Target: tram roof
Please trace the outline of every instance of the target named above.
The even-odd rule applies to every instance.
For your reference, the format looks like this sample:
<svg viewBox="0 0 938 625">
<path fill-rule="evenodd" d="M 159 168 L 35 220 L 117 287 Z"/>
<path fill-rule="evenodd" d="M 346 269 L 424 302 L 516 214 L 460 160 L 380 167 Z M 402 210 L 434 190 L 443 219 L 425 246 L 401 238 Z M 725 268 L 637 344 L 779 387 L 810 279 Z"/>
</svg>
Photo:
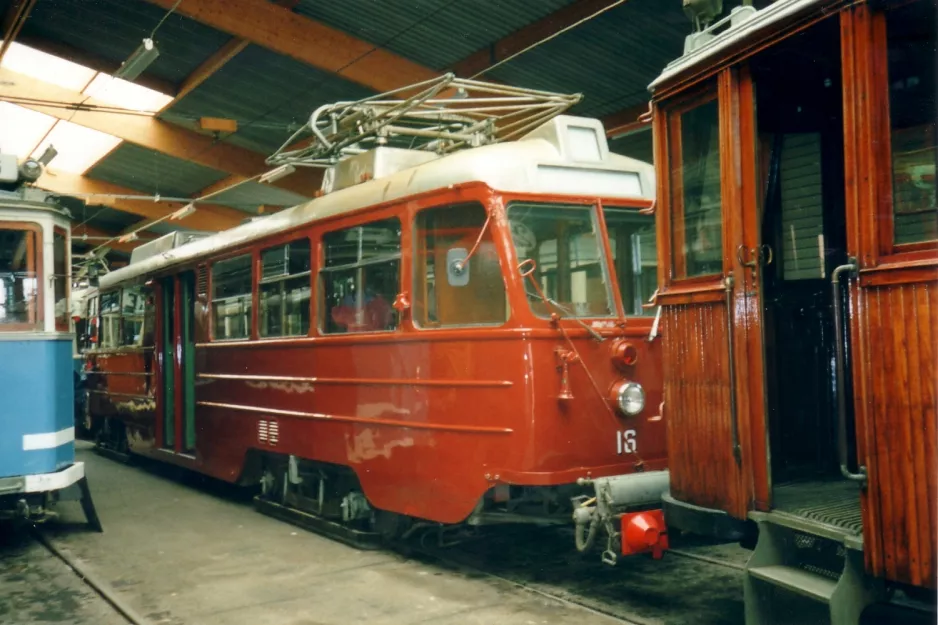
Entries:
<svg viewBox="0 0 938 625">
<path fill-rule="evenodd" d="M 485 146 L 459 152 L 380 178 L 349 187 L 274 214 L 190 243 L 112 272 L 101 278 L 99 286 L 103 289 L 195 259 L 217 253 L 295 228 L 300 225 L 420 194 L 465 183 L 480 182 L 499 192 L 545 194 L 630 199 L 653 200 L 655 190 L 654 167 L 648 163 L 609 152 L 601 122 L 593 119 L 559 116 L 521 140 Z M 598 158 L 591 160 L 576 159 L 571 138 L 556 130 L 559 123 L 594 129 Z"/>
<path fill-rule="evenodd" d="M 716 35 L 712 40 L 675 60 L 668 64 L 661 74 L 648 87 L 649 91 L 653 92 L 696 68 L 714 64 L 741 45 L 764 38 L 783 24 L 827 5 L 836 4 L 837 0 L 777 0 L 769 6 L 757 11 L 747 20 Z"/>
</svg>

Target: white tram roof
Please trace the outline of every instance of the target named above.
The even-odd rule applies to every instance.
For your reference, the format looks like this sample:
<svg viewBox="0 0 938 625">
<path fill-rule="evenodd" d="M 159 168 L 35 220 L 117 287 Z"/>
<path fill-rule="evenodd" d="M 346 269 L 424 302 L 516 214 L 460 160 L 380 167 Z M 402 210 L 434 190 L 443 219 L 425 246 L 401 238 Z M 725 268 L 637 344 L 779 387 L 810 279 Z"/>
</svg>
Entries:
<svg viewBox="0 0 938 625">
<path fill-rule="evenodd" d="M 500 192 L 536 193 L 611 198 L 653 200 L 655 191 L 654 169 L 651 164 L 609 152 L 600 120 L 558 115 L 520 140 L 464 150 L 379 178 L 348 187 L 277 213 L 184 245 L 109 273 L 100 279 L 100 288 L 104 289 L 168 267 L 254 241 L 307 223 L 418 194 L 469 182 L 481 182 Z"/>
<path fill-rule="evenodd" d="M 717 34 L 710 40 L 668 64 L 662 73 L 647 88 L 652 92 L 695 67 L 713 62 L 740 43 L 763 38 L 780 24 L 802 14 L 808 13 L 826 4 L 831 4 L 833 0 L 777 0 L 770 5 L 755 12 L 747 19 Z"/>
</svg>

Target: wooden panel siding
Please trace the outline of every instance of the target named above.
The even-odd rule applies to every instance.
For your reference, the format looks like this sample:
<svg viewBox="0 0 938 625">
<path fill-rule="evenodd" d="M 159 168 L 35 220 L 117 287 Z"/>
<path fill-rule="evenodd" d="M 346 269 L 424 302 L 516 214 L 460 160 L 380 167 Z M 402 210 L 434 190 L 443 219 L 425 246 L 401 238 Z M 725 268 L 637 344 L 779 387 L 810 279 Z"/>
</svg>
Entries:
<svg viewBox="0 0 938 625">
<path fill-rule="evenodd" d="M 726 328 L 726 308 L 723 302 L 665 306 L 663 312 L 663 335 L 667 337 L 663 344 L 664 391 L 671 480 L 671 494 L 678 500 L 691 502 L 695 505 L 724 510 L 739 518 L 745 518 L 749 499 L 741 492 L 738 466 L 733 456 L 729 395 L 730 390 Z"/>
<path fill-rule="evenodd" d="M 866 425 L 861 454 L 868 468 L 871 487 L 868 491 L 864 520 L 868 528 L 866 556 L 869 571 L 895 581 L 934 588 L 938 568 L 935 561 L 936 513 L 936 431 L 936 397 L 938 390 L 935 317 L 938 312 L 938 282 L 930 281 L 860 289 L 858 309 L 861 317 L 858 388 L 861 395 L 857 404 Z"/>
</svg>

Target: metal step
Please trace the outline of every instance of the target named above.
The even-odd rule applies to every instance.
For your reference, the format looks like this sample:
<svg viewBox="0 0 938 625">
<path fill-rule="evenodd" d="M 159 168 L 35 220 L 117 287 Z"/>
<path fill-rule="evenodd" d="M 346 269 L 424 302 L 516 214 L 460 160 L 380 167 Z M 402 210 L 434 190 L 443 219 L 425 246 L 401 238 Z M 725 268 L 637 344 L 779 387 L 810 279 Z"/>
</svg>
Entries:
<svg viewBox="0 0 938 625">
<path fill-rule="evenodd" d="M 771 565 L 746 569 L 748 574 L 755 578 L 775 585 L 785 589 L 822 602 L 830 602 L 836 587 L 836 581 L 799 568 L 782 565 Z"/>
</svg>

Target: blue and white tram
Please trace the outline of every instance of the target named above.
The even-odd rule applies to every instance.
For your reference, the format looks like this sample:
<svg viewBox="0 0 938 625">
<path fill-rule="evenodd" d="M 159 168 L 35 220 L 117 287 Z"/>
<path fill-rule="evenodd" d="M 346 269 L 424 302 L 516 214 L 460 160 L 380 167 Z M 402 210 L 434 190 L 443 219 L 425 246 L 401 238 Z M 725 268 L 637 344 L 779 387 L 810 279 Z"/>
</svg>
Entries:
<svg viewBox="0 0 938 625">
<path fill-rule="evenodd" d="M 0 154 L 0 517 L 17 517 L 35 520 L 45 517 L 63 489 L 76 486 L 88 521 L 100 530 L 85 480 L 83 463 L 75 461 L 73 354 L 74 335 L 70 330 L 70 225 L 68 214 L 43 193 L 23 184 L 36 179 L 41 172 L 40 164 L 30 160 L 18 165 L 15 157 Z"/>
</svg>

